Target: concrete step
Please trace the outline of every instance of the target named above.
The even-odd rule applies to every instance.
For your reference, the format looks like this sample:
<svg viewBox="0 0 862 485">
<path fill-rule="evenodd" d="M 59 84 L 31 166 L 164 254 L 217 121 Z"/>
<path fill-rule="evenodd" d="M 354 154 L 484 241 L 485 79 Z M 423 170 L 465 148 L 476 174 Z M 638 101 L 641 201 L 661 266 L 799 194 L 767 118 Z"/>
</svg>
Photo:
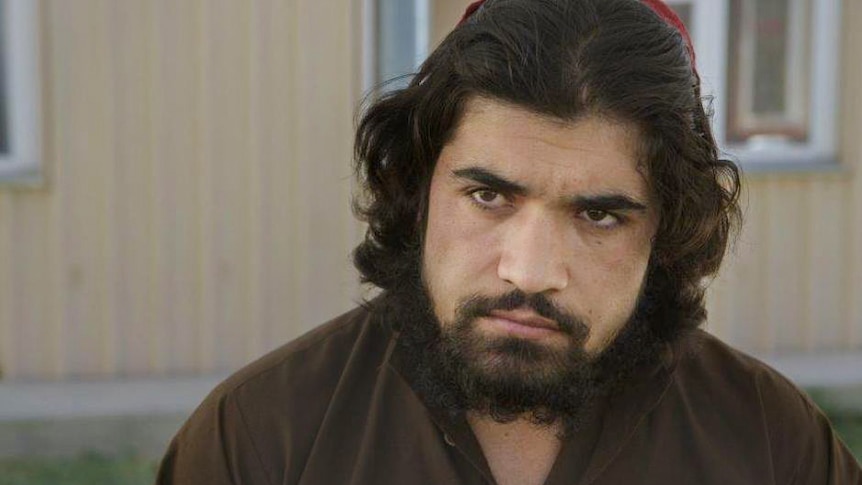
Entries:
<svg viewBox="0 0 862 485">
<path fill-rule="evenodd" d="M 91 452 L 107 455 L 130 454 L 157 459 L 164 451 L 168 442 L 190 413 L 225 375 L 213 376 L 101 381 L 45 382 L 0 382 L 0 457 L 65 457 Z"/>
</svg>

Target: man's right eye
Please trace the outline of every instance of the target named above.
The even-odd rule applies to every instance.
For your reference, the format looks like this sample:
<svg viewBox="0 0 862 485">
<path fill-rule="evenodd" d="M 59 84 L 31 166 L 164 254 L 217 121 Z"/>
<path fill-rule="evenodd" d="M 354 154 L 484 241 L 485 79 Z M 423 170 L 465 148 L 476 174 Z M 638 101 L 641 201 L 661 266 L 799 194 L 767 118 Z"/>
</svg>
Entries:
<svg viewBox="0 0 862 485">
<path fill-rule="evenodd" d="M 478 189 L 470 192 L 469 195 L 474 203 L 481 208 L 486 210 L 495 209 L 503 207 L 508 203 L 504 196 L 497 192 L 489 189 Z"/>
</svg>

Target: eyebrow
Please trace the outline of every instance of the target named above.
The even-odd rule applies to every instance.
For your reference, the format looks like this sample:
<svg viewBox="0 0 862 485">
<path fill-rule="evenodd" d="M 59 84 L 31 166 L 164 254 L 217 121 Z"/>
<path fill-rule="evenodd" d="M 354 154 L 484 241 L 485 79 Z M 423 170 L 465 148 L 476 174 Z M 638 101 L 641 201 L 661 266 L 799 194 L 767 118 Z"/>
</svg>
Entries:
<svg viewBox="0 0 862 485">
<path fill-rule="evenodd" d="M 646 205 L 625 194 L 600 194 L 598 195 L 581 195 L 567 199 L 567 204 L 578 210 L 627 211 L 647 211 Z M 528 188 L 513 181 L 509 180 L 486 169 L 477 167 L 470 167 L 451 171 L 455 178 L 468 179 L 486 186 L 490 189 L 505 195 L 527 196 L 530 192 Z"/>
<path fill-rule="evenodd" d="M 469 167 L 452 171 L 453 175 L 458 178 L 468 179 L 486 186 L 491 189 L 502 194 L 524 196 L 528 195 L 529 191 L 526 187 L 515 182 L 506 179 L 486 169 L 475 167 Z"/>
<path fill-rule="evenodd" d="M 647 211 L 647 206 L 626 195 L 620 194 L 610 194 L 608 195 L 584 196 L 578 196 L 571 199 L 571 205 L 580 210 L 622 211 Z"/>
</svg>

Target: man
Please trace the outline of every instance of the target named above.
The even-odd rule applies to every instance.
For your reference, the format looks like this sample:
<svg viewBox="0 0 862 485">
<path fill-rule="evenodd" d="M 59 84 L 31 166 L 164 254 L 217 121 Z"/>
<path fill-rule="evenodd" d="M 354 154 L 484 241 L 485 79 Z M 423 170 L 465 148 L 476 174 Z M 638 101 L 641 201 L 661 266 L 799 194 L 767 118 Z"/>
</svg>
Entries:
<svg viewBox="0 0 862 485">
<path fill-rule="evenodd" d="M 739 221 L 739 175 L 733 163 L 720 159 L 701 100 L 693 49 L 680 21 L 658 0 L 490 0 L 470 6 L 464 21 L 434 51 L 409 86 L 380 98 L 366 111 L 357 132 L 357 162 L 364 189 L 358 208 L 370 229 L 353 256 L 364 281 L 383 289 L 379 296 L 248 366 L 215 389 L 173 440 L 159 470 L 159 484 L 668 484 L 862 484 L 860 469 L 816 406 L 778 373 L 697 329 L 705 319 L 703 281 L 717 271 Z"/>
</svg>

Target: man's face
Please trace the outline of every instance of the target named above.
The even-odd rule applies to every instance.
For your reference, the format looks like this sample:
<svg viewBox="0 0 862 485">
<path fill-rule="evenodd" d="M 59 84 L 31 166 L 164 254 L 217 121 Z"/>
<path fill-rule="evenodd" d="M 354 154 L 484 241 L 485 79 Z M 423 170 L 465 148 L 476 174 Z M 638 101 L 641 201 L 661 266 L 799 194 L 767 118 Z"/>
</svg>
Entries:
<svg viewBox="0 0 862 485">
<path fill-rule="evenodd" d="M 552 374 L 576 352 L 591 358 L 607 347 L 633 314 L 644 281 L 658 218 L 644 175 L 638 169 L 638 130 L 631 125 L 591 116 L 570 124 L 547 118 L 520 108 L 479 97 L 470 101 L 453 138 L 441 152 L 431 182 L 422 261 L 422 276 L 444 335 L 457 333 L 465 348 L 459 350 L 478 373 L 512 372 L 534 376 Z"/>
</svg>

